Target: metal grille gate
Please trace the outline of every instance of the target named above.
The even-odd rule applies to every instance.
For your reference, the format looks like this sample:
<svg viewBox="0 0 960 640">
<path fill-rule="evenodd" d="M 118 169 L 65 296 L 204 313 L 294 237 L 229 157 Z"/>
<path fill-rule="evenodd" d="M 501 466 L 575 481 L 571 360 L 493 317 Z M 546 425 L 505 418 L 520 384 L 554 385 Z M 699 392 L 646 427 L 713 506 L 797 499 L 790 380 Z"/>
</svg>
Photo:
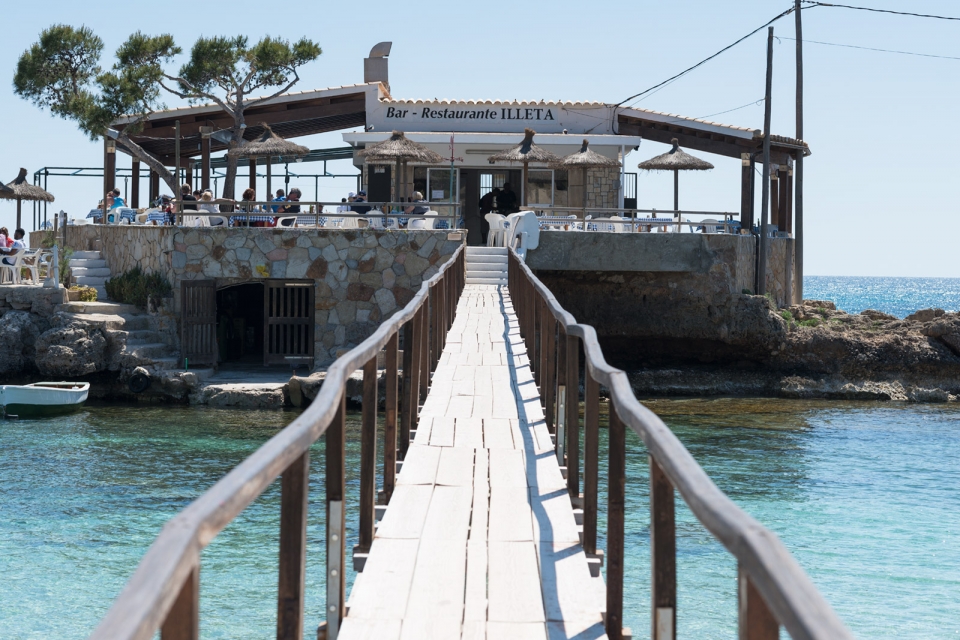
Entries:
<svg viewBox="0 0 960 640">
<path fill-rule="evenodd" d="M 265 280 L 264 301 L 265 309 L 264 364 L 313 364 L 314 351 L 315 299 L 315 284 L 313 280 Z"/>
<path fill-rule="evenodd" d="M 214 280 L 181 281 L 181 352 L 186 364 L 215 366 L 217 361 L 216 312 L 216 286 Z"/>
</svg>

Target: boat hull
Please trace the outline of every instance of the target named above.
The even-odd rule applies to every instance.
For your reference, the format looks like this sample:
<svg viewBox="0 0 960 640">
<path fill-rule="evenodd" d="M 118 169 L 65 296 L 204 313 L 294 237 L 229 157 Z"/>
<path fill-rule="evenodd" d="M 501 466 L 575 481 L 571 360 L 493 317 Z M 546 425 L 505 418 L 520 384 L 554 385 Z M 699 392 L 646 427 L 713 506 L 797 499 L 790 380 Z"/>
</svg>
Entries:
<svg viewBox="0 0 960 640">
<path fill-rule="evenodd" d="M 89 383 L 51 383 L 47 382 L 21 386 L 5 385 L 0 388 L 0 403 L 6 416 L 29 417 L 39 417 L 60 415 L 78 410 L 87 399 L 89 391 Z"/>
</svg>

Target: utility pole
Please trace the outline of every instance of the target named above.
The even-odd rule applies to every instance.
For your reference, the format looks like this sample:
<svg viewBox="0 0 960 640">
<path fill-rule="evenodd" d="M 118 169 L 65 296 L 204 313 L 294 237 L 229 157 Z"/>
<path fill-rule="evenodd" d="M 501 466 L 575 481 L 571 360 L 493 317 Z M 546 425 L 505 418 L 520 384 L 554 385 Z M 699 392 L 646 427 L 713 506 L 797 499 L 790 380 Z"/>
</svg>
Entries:
<svg viewBox="0 0 960 640">
<path fill-rule="evenodd" d="M 804 248 L 803 241 L 804 237 L 803 214 L 803 149 L 797 152 L 795 164 L 795 268 L 796 275 L 794 279 L 797 296 L 795 303 L 802 304 L 803 298 L 803 264 Z M 795 0 L 796 56 L 796 137 L 803 141 L 803 72 L 801 0 Z"/>
<path fill-rule="evenodd" d="M 772 72 L 773 58 L 773 39 L 774 29 L 771 25 L 768 29 L 764 124 L 761 220 L 758 274 L 758 295 L 764 295 L 766 291 L 766 275 L 768 259 L 768 229 L 770 182 L 770 139 L 771 117 Z"/>
</svg>

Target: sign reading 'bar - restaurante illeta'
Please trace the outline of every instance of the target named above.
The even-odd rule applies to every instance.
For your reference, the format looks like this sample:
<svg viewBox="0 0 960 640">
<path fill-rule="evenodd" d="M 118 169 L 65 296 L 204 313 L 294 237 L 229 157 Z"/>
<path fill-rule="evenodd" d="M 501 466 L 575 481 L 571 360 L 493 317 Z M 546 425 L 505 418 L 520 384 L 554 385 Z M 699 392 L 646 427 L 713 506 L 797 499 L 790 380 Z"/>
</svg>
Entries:
<svg viewBox="0 0 960 640">
<path fill-rule="evenodd" d="M 374 130 L 437 131 L 484 132 L 499 133 L 522 132 L 525 127 L 530 127 L 541 133 L 561 133 L 565 130 L 572 134 L 611 134 L 610 105 L 599 103 L 531 102 L 526 103 L 481 101 L 471 102 L 378 100 L 374 105 L 368 105 L 367 122 Z"/>
</svg>

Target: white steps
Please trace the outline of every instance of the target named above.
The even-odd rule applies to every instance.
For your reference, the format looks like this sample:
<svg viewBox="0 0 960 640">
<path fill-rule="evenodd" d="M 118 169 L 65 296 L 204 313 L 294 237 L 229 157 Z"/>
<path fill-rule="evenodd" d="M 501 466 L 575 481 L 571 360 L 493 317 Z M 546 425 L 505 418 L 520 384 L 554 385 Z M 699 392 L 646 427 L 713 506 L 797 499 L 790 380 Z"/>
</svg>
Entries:
<svg viewBox="0 0 960 640">
<path fill-rule="evenodd" d="M 502 247 L 466 247 L 466 284 L 489 285 L 501 286 L 507 284 L 508 262 L 507 249 Z"/>
<path fill-rule="evenodd" d="M 112 275 L 100 251 L 76 251 L 72 254 L 69 264 L 75 285 L 90 287 L 97 289 L 98 300 L 107 300 L 107 294 L 104 283 Z"/>
</svg>

